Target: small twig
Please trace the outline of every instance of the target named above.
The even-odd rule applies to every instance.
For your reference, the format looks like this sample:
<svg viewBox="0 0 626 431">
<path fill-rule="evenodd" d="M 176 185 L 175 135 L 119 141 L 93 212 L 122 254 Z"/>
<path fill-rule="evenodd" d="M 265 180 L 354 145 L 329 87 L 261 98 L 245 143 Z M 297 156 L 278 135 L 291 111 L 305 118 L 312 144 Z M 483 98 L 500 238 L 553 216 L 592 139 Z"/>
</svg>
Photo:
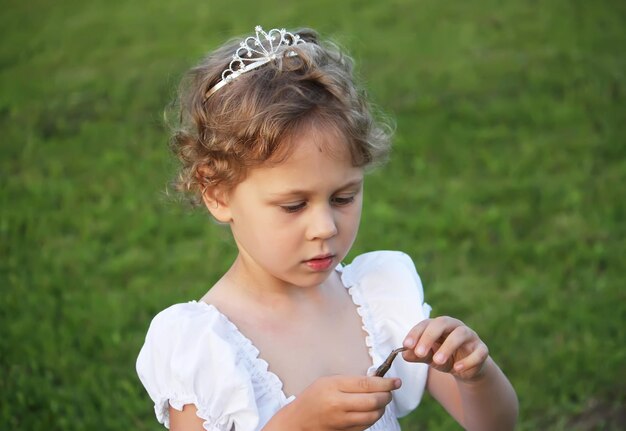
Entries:
<svg viewBox="0 0 626 431">
<path fill-rule="evenodd" d="M 398 353 L 399 353 L 404 351 L 408 349 L 406 347 L 402 347 L 393 350 L 386 359 L 377 369 L 374 376 L 383 377 L 386 373 L 390 369 L 393 362 Z"/>
</svg>

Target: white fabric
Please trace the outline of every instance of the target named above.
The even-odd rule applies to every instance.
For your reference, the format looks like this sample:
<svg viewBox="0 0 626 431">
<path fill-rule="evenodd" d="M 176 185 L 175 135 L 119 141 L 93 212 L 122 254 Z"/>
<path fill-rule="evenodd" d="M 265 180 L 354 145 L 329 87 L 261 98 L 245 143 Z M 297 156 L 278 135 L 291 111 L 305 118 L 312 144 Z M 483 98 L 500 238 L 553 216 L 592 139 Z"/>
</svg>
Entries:
<svg viewBox="0 0 626 431">
<path fill-rule="evenodd" d="M 258 357 L 259 351 L 232 323 L 213 306 L 202 302 L 192 301 L 174 305 L 160 312 L 152 321 L 136 364 L 138 375 L 155 404 L 154 409 L 158 421 L 169 428 L 168 404 L 180 411 L 185 404 L 194 404 L 198 410 L 197 415 L 204 420 L 204 429 L 210 431 L 259 431 L 275 413 L 295 398 L 285 396 L 280 379 L 268 370 L 268 364 Z M 394 348 L 399 347 L 411 327 L 429 316 L 430 307 L 424 303 L 421 281 L 409 256 L 401 252 L 379 251 L 360 255 L 349 265 L 337 268 L 362 320 L 372 364 L 368 372 L 372 372 Z M 388 406 L 384 416 L 368 430 L 372 431 L 400 431 L 397 418 L 406 415 L 418 405 L 425 387 L 428 368 L 423 364 L 408 363 L 399 357 L 394 362 L 387 376 L 401 377 L 404 385 L 393 393 L 393 401 Z"/>
</svg>

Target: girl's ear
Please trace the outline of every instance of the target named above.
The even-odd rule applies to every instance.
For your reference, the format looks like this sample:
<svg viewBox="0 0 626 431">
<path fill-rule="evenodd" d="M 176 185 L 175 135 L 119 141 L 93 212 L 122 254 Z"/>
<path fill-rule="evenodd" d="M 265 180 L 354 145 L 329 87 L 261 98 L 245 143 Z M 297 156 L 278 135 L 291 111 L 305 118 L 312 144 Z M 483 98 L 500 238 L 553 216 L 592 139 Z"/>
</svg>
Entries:
<svg viewBox="0 0 626 431">
<path fill-rule="evenodd" d="M 229 223 L 232 219 L 229 207 L 228 206 L 228 191 L 223 186 L 211 184 L 210 178 L 214 176 L 214 172 L 209 165 L 201 165 L 196 168 L 195 176 L 201 187 L 203 187 L 201 193 L 203 201 L 209 211 L 218 222 Z"/>
<path fill-rule="evenodd" d="M 232 220 L 231 212 L 228 203 L 228 193 L 222 187 L 217 186 L 213 187 L 207 187 L 203 190 L 202 195 L 203 201 L 208 210 L 217 221 L 223 223 L 230 223 Z"/>
</svg>

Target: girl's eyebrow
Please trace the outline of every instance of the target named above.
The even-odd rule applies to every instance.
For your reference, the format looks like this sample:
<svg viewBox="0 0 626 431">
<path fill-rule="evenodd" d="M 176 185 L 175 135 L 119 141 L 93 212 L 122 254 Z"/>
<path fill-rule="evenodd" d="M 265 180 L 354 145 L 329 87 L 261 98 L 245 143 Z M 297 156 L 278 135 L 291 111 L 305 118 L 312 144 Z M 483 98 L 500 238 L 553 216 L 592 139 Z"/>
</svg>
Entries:
<svg viewBox="0 0 626 431">
<path fill-rule="evenodd" d="M 284 197 L 300 195 L 307 195 L 311 193 L 310 190 L 298 189 L 290 189 L 292 190 L 281 191 L 283 192 L 270 193 L 270 197 L 274 198 L 279 197 Z M 359 178 L 348 182 L 337 188 L 337 190 L 342 190 L 351 188 L 356 187 L 360 188 L 364 182 L 364 178 Z"/>
</svg>

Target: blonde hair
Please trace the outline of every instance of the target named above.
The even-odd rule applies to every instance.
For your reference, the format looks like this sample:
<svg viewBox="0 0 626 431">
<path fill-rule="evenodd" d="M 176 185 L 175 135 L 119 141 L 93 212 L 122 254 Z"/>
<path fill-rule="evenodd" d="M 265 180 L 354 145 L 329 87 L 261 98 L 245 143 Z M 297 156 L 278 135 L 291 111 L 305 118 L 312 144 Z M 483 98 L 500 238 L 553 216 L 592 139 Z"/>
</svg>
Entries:
<svg viewBox="0 0 626 431">
<path fill-rule="evenodd" d="M 198 65 L 190 70 L 181 84 L 174 108 L 178 111 L 178 121 L 170 141 L 171 148 L 182 164 L 174 184 L 178 190 L 188 194 L 194 203 L 199 203 L 206 187 L 221 186 L 230 189 L 244 179 L 248 170 L 269 161 L 279 161 L 290 153 L 291 137 L 312 127 L 334 128 L 344 136 L 354 166 L 368 168 L 383 162 L 389 153 L 391 129 L 388 123 L 376 120 L 364 92 L 354 83 L 352 59 L 331 43 L 320 44 L 316 33 L 309 29 L 295 31 L 306 43 L 288 47 L 298 55 L 283 56 L 255 70 L 245 73 L 206 98 L 207 91 L 220 81 L 223 70 L 227 68 L 241 40 L 230 41 L 210 54 Z"/>
</svg>

